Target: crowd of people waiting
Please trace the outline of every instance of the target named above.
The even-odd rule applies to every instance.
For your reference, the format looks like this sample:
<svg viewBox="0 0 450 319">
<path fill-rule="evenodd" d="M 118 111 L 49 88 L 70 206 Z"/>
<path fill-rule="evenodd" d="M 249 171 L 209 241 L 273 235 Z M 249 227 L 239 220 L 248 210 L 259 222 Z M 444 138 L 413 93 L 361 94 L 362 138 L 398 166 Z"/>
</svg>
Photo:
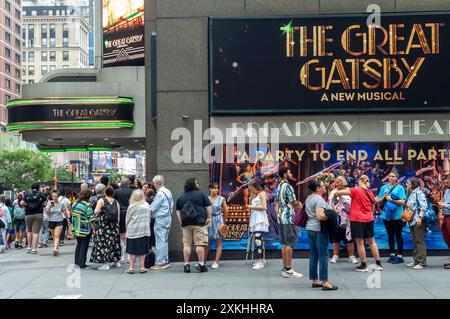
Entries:
<svg viewBox="0 0 450 319">
<path fill-rule="evenodd" d="M 96 269 L 108 270 L 112 267 L 121 267 L 121 263 L 128 261 L 130 266 L 127 272 L 132 275 L 135 271 L 135 262 L 138 261 L 140 274 L 147 272 L 144 258 L 155 249 L 155 258 L 152 271 L 170 268 L 168 242 L 174 208 L 182 230 L 183 238 L 184 272 L 191 272 L 190 261 L 193 245 L 198 258 L 197 272 L 208 272 L 206 261 L 211 243 L 215 241 L 216 247 L 215 258 L 209 268 L 219 269 L 221 260 L 224 221 L 228 210 L 226 200 L 219 193 L 219 187 L 215 182 L 209 186 L 209 196 L 200 191 L 197 179 L 191 178 L 185 181 L 184 192 L 174 204 L 172 192 L 164 186 L 164 178 L 159 175 L 153 178 L 152 183 L 141 183 L 133 178 L 123 178 L 119 186 L 112 183 L 104 176 L 91 192 L 87 184 L 81 184 L 81 190 L 76 197 L 69 199 L 66 192 L 46 189 L 43 193 L 38 182 L 33 184 L 31 190 L 19 194 L 13 204 L 1 194 L 0 199 L 0 251 L 11 248 L 13 235 L 16 249 L 24 248 L 24 239 L 27 253 L 37 254 L 40 247 L 46 247 L 50 236 L 53 241 L 53 255 L 57 256 L 65 238 L 77 240 L 74 261 L 80 268 L 87 268 L 88 247 L 92 246 L 90 263 L 102 265 Z M 370 249 L 377 271 L 383 270 L 374 232 L 374 208 L 377 203 L 382 209 L 382 218 L 387 232 L 390 252 L 387 263 L 398 264 L 404 263 L 402 229 L 405 224 L 405 211 L 409 212 L 411 218 L 407 220 L 414 248 L 412 261 L 406 265 L 417 270 L 427 268 L 426 227 L 425 215 L 428 208 L 427 198 L 416 177 L 409 178 L 405 187 L 398 183 L 398 174 L 393 170 L 389 175 L 389 181 L 381 189 L 377 197 L 370 191 L 370 179 L 364 175 L 359 178 L 357 186 L 349 188 L 345 176 L 339 176 L 334 180 L 332 189 L 326 187 L 321 179 L 312 180 L 308 186 L 310 193 L 303 204 L 298 200 L 291 182 L 293 173 L 283 166 L 278 173 L 279 181 L 276 192 L 279 240 L 282 246 L 282 276 L 286 278 L 302 278 L 303 274 L 294 271 L 292 263 L 293 250 L 299 238 L 299 228 L 296 222 L 297 214 L 304 214 L 309 242 L 309 278 L 312 282 L 312 287 L 327 290 L 338 289 L 328 279 L 328 262 L 335 263 L 339 260 L 340 242 L 344 242 L 349 258 L 349 263 L 358 264 L 354 269 L 359 272 L 368 272 L 366 246 Z M 244 207 L 250 212 L 249 231 L 255 240 L 258 259 L 252 266 L 256 270 L 264 268 L 266 264 L 264 253 L 264 234 L 269 231 L 266 194 L 260 184 L 253 182 L 249 184 L 249 204 Z M 450 174 L 443 179 L 446 186 L 443 201 L 439 203 L 443 216 L 441 223 L 444 239 L 450 249 Z M 333 243 L 333 255 L 329 261 L 329 243 Z M 450 269 L 450 264 L 445 264 L 444 269 Z M 355 245 L 359 260 L 355 256 Z"/>
</svg>

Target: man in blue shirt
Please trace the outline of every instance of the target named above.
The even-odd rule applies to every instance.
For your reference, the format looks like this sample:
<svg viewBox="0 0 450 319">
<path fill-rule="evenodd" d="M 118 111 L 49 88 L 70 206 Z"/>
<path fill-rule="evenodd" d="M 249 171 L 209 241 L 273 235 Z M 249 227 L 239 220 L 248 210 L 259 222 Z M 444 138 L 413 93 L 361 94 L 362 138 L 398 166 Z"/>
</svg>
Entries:
<svg viewBox="0 0 450 319">
<path fill-rule="evenodd" d="M 388 177 L 389 181 L 387 184 L 383 185 L 378 195 L 377 202 L 378 203 L 383 206 L 381 216 L 384 222 L 388 236 L 390 255 L 389 259 L 387 261 L 388 263 L 397 264 L 404 262 L 402 254 L 403 254 L 403 242 L 402 233 L 403 223 L 401 217 L 406 198 L 405 188 L 400 184 L 398 184 L 398 172 L 392 171 Z M 395 243 L 397 241 L 398 255 L 395 254 Z"/>
<path fill-rule="evenodd" d="M 163 176 L 158 175 L 153 178 L 153 182 L 156 189 L 156 195 L 150 207 L 151 212 L 154 214 L 155 220 L 154 230 L 156 241 L 156 252 L 155 265 L 151 267 L 151 270 L 155 270 L 166 269 L 170 267 L 168 245 L 169 233 L 172 221 L 173 201 L 173 197 L 171 191 L 164 186 L 164 180 Z"/>
</svg>

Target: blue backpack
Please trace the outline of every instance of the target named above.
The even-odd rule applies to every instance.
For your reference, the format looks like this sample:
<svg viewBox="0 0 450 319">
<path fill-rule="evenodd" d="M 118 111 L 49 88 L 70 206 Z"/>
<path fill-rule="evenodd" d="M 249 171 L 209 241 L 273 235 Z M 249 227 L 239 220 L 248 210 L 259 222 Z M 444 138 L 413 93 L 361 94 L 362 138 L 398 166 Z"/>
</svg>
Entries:
<svg viewBox="0 0 450 319">
<path fill-rule="evenodd" d="M 423 219 L 427 226 L 432 227 L 436 224 L 437 220 L 437 216 L 435 211 L 430 201 L 427 198 L 427 208 L 424 214 Z M 420 207 L 418 202 L 418 198 L 416 196 L 417 203 L 417 207 Z"/>
</svg>

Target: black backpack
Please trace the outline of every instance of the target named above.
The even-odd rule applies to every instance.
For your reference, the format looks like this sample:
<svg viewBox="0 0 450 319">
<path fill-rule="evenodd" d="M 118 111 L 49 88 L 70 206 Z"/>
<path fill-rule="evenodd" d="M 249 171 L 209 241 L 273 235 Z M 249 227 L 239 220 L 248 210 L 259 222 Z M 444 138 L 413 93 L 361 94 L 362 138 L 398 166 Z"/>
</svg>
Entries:
<svg viewBox="0 0 450 319">
<path fill-rule="evenodd" d="M 26 199 L 26 202 L 28 211 L 36 212 L 39 211 L 42 206 L 42 194 L 38 191 L 33 190 L 31 193 L 29 193 Z"/>
<path fill-rule="evenodd" d="M 197 225 L 198 223 L 199 215 L 198 211 L 195 206 L 195 204 L 191 201 L 187 201 L 183 206 L 181 210 L 181 215 L 182 227 L 184 227 L 190 225 Z"/>
<path fill-rule="evenodd" d="M 118 212 L 116 202 L 114 199 L 112 204 L 105 198 L 103 198 L 103 199 L 105 203 L 105 209 L 104 207 L 105 213 L 105 219 L 110 222 L 115 223 L 119 222 L 118 221 Z"/>
</svg>

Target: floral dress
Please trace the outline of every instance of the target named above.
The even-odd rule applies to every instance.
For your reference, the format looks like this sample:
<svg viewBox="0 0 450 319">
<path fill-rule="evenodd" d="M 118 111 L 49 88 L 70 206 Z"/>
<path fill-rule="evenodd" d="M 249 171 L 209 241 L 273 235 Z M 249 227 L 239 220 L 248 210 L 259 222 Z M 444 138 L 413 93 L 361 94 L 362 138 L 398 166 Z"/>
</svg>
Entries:
<svg viewBox="0 0 450 319">
<path fill-rule="evenodd" d="M 221 239 L 225 238 L 218 231 L 219 227 L 224 224 L 224 221 L 222 211 L 222 204 L 225 199 L 221 196 L 218 196 L 216 200 L 212 206 L 212 212 L 211 225 L 209 228 L 209 238 L 213 240 Z M 211 202 L 211 198 L 209 195 L 209 199 Z"/>
<path fill-rule="evenodd" d="M 104 206 L 96 222 L 96 226 L 97 234 L 94 239 L 94 242 L 91 255 L 90 262 L 95 263 L 105 263 L 116 262 L 120 260 L 121 258 L 120 235 L 119 234 L 118 223 L 113 223 L 107 220 L 106 219 L 105 215 Z M 116 205 L 115 199 L 112 205 Z M 105 202 L 108 199 L 104 198 Z"/>
</svg>

